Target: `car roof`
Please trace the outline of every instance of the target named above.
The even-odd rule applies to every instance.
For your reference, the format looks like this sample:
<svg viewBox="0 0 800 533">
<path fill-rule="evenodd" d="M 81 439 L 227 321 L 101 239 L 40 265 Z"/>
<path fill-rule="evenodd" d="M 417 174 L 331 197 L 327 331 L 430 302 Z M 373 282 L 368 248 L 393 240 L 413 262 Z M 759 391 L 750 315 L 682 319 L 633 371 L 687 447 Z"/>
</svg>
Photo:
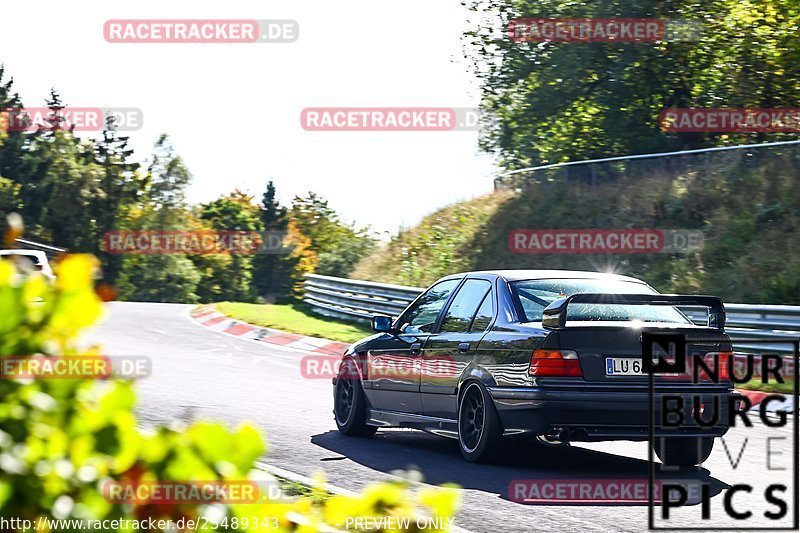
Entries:
<svg viewBox="0 0 800 533">
<path fill-rule="evenodd" d="M 636 278 L 617 274 L 585 271 L 557 270 L 487 270 L 485 271 L 475 271 L 456 274 L 454 276 L 463 276 L 472 274 L 479 275 L 496 275 L 503 278 L 507 281 L 514 281 L 544 279 L 590 279 L 613 280 L 628 281 L 642 283 L 646 283 Z"/>
</svg>

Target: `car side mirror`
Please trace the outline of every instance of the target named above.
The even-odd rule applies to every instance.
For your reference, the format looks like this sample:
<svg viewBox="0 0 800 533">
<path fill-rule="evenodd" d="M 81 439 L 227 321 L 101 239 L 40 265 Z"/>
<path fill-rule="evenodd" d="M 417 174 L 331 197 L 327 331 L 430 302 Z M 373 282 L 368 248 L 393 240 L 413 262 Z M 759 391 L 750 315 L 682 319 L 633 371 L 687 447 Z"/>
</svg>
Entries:
<svg viewBox="0 0 800 533">
<path fill-rule="evenodd" d="M 375 315 L 371 317 L 372 329 L 377 332 L 390 332 L 392 329 L 392 318 L 388 316 L 382 315 Z"/>
<path fill-rule="evenodd" d="M 554 330 L 564 328 L 566 323 L 567 298 L 563 298 L 554 301 L 544 309 L 542 316 L 542 327 L 548 329 Z"/>
</svg>

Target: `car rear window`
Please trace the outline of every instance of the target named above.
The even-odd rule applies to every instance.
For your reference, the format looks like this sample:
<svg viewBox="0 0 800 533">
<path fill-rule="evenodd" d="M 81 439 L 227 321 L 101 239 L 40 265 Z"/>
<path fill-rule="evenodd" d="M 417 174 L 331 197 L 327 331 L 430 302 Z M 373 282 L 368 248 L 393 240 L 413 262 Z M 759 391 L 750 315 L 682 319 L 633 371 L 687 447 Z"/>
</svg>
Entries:
<svg viewBox="0 0 800 533">
<path fill-rule="evenodd" d="M 632 294 L 658 294 L 654 290 L 644 283 L 615 280 L 589 279 L 543 279 L 511 282 L 512 294 L 519 307 L 524 313 L 524 322 L 539 322 L 542 318 L 542 312 L 549 304 L 558 299 L 581 293 Z M 651 305 L 586 304 L 571 304 L 567 311 L 567 321 L 627 321 L 660 322 L 686 324 L 691 322 L 674 307 Z"/>
</svg>

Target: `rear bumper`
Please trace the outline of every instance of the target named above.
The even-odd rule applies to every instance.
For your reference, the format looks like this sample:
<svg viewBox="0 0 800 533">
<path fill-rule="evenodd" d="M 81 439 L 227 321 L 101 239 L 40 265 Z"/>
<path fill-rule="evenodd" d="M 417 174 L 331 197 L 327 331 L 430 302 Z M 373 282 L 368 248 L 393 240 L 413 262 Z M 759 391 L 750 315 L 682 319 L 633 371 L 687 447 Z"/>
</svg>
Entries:
<svg viewBox="0 0 800 533">
<path fill-rule="evenodd" d="M 648 440 L 650 421 L 652 417 L 654 436 L 716 437 L 724 435 L 729 428 L 730 412 L 738 395 L 731 390 L 693 390 L 657 391 L 653 393 L 654 416 L 650 417 L 648 389 L 632 391 L 621 389 L 591 390 L 523 387 L 515 388 L 490 386 L 489 390 L 507 435 L 522 434 L 541 435 L 557 433 L 564 429 L 570 440 L 581 441 L 624 440 Z M 677 415 L 672 415 L 667 424 L 662 421 L 661 405 L 667 398 L 671 402 L 677 401 L 677 397 L 682 398 L 685 405 L 682 411 L 684 421 L 676 425 Z M 704 406 L 718 405 L 719 409 L 709 408 L 702 419 L 712 422 L 707 426 L 699 425 L 690 414 L 695 395 Z"/>
</svg>

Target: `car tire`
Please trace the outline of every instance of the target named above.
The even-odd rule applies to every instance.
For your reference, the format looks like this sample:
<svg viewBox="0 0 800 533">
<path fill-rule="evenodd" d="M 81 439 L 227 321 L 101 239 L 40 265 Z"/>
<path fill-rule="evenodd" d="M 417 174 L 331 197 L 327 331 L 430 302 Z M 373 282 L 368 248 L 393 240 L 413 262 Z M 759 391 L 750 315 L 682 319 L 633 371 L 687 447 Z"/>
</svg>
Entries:
<svg viewBox="0 0 800 533">
<path fill-rule="evenodd" d="M 714 438 L 692 437 L 682 437 L 678 438 L 661 438 L 656 440 L 654 448 L 655 453 L 664 465 L 668 466 L 685 467 L 689 467 L 701 464 L 709 457 L 713 448 Z"/>
<path fill-rule="evenodd" d="M 503 442 L 502 434 L 503 430 L 493 400 L 485 387 L 479 382 L 473 381 L 467 383 L 459 399 L 458 418 L 458 437 L 459 447 L 464 458 L 471 462 L 488 462 L 496 459 L 499 455 Z"/>
<path fill-rule="evenodd" d="M 334 416 L 339 433 L 350 436 L 372 436 L 379 428 L 367 424 L 367 415 L 366 400 L 355 365 L 348 362 L 343 364 L 337 376 L 334 392 Z"/>
</svg>

